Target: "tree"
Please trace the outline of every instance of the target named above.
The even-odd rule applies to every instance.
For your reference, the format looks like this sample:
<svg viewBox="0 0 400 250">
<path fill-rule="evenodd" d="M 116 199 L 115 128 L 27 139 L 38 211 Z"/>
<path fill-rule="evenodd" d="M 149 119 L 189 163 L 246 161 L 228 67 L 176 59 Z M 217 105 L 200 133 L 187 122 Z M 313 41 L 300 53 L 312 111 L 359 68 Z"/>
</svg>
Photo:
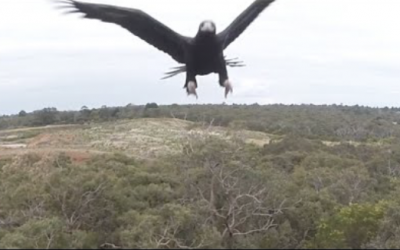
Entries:
<svg viewBox="0 0 400 250">
<path fill-rule="evenodd" d="M 145 107 L 145 109 L 157 109 L 158 107 L 157 103 L 147 103 Z"/>
<path fill-rule="evenodd" d="M 375 204 L 353 204 L 339 209 L 337 213 L 332 216 L 321 221 L 318 227 L 318 231 L 314 240 L 310 241 L 308 246 L 312 248 L 346 248 L 359 249 L 376 237 L 378 232 L 379 226 L 387 208 L 387 202 L 383 201 Z"/>
<path fill-rule="evenodd" d="M 57 120 L 57 116 L 58 112 L 56 108 L 44 108 L 44 109 L 37 111 L 34 112 L 34 121 L 35 125 L 50 125 L 54 124 Z"/>
<path fill-rule="evenodd" d="M 18 115 L 19 117 L 23 117 L 27 116 L 27 113 L 23 110 L 21 111 L 20 111 Z"/>
</svg>

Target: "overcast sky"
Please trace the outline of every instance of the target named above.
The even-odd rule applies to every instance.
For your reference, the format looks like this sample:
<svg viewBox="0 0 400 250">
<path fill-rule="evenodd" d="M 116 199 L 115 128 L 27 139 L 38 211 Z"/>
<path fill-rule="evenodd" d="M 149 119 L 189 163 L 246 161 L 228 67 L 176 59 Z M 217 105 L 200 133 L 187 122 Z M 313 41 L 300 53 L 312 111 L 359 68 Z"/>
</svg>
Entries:
<svg viewBox="0 0 400 250">
<path fill-rule="evenodd" d="M 378 106 L 400 106 L 400 0 L 276 0 L 224 53 L 229 57 L 238 57 L 246 62 L 247 68 L 228 68 L 235 92 L 225 100 L 223 90 L 218 84 L 218 77 L 214 74 L 198 78 L 199 84 L 199 100 L 187 96 L 183 88 L 185 76 L 181 75 L 167 80 L 159 80 L 169 68 L 178 65 L 170 57 L 147 44 L 119 26 L 94 20 L 81 19 L 79 14 L 63 15 L 52 0 L 1 0 L 0 13 L 0 114 L 16 113 L 22 110 L 31 111 L 48 107 L 55 107 L 61 110 L 79 109 L 84 105 L 92 108 L 104 105 L 115 106 L 156 102 L 160 104 L 186 103 L 248 103 L 269 104 L 273 103 L 296 104 L 335 104 Z M 205 19 L 214 19 L 220 32 L 253 0 L 85 0 L 89 2 L 96 2 L 142 9 L 181 34 L 192 36 L 196 33 L 200 22 Z"/>
</svg>

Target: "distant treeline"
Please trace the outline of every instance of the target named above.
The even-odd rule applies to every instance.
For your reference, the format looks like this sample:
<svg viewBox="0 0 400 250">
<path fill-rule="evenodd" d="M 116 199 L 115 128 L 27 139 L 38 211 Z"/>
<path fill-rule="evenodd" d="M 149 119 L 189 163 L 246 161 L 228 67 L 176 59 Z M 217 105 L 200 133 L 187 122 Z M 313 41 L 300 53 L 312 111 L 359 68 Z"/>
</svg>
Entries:
<svg viewBox="0 0 400 250">
<path fill-rule="evenodd" d="M 46 108 L 29 113 L 22 111 L 16 115 L 0 117 L 0 129 L 10 129 L 14 128 L 62 124 L 82 124 L 96 122 L 103 122 L 124 119 L 153 118 L 173 118 L 205 123 L 215 126 L 222 126 L 237 129 L 245 129 L 276 134 L 292 134 L 313 139 L 365 141 L 373 141 L 400 136 L 400 108 L 374 108 L 358 106 L 326 105 L 260 105 L 256 104 L 250 105 L 175 105 L 162 106 L 155 103 L 149 103 L 145 105 L 128 105 L 124 107 L 103 107 L 96 109 L 90 109 L 85 106 L 78 111 L 59 111 L 55 108 Z"/>
</svg>

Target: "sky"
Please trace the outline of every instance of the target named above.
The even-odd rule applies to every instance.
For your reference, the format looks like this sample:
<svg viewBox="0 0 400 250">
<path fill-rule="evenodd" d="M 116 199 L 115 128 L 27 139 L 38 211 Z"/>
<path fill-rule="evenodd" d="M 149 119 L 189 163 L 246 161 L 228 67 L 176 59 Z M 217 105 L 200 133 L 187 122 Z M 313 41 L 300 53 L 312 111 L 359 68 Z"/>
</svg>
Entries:
<svg viewBox="0 0 400 250">
<path fill-rule="evenodd" d="M 162 104 L 254 104 L 330 104 L 359 105 L 375 107 L 400 107 L 400 33 L 398 29 L 400 22 L 400 0 L 275 0 L 224 53 L 229 57 L 239 57 L 247 66 L 243 68 L 227 68 L 235 91 L 228 98 L 224 99 L 224 89 L 219 86 L 217 74 L 197 77 L 199 100 L 192 96 L 188 97 L 183 87 L 185 79 L 184 74 L 162 81 L 163 73 L 178 65 L 170 56 L 154 48 L 119 26 L 94 20 L 82 19 L 79 14 L 64 15 L 62 10 L 56 8 L 55 0 L 1 0 L 0 13 L 0 115 L 17 113 L 21 110 L 32 111 L 48 107 L 55 107 L 60 110 L 76 110 L 84 106 L 95 108 L 103 106 L 124 106 L 128 104 L 145 104 L 151 102 Z M 141 9 L 182 35 L 194 36 L 201 21 L 211 19 L 215 21 L 218 31 L 222 30 L 253 1 L 250 0 L 84 0 L 88 2 L 101 3 Z"/>
</svg>

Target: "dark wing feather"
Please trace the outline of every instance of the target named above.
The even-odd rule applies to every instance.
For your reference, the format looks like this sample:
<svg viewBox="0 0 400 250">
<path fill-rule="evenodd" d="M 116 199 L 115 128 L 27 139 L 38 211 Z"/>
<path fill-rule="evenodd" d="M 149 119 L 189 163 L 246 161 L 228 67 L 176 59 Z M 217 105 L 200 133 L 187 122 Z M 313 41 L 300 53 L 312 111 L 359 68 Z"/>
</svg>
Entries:
<svg viewBox="0 0 400 250">
<path fill-rule="evenodd" d="M 149 44 L 170 55 L 175 60 L 180 63 L 185 63 L 185 51 L 184 47 L 190 42 L 191 38 L 182 36 L 141 10 L 114 6 L 102 4 L 85 3 L 73 0 L 64 0 L 59 2 L 61 2 L 73 8 L 69 13 L 78 13 L 80 12 L 84 14 L 84 18 L 100 20 L 104 22 L 113 23 L 121 26 L 129 31 Z"/>
<path fill-rule="evenodd" d="M 273 2 L 276 0 L 255 0 L 252 4 L 239 15 L 225 30 L 218 34 L 218 39 L 221 43 L 224 50 L 225 49 L 244 32 L 247 28 L 259 15 L 259 14 Z"/>
</svg>

